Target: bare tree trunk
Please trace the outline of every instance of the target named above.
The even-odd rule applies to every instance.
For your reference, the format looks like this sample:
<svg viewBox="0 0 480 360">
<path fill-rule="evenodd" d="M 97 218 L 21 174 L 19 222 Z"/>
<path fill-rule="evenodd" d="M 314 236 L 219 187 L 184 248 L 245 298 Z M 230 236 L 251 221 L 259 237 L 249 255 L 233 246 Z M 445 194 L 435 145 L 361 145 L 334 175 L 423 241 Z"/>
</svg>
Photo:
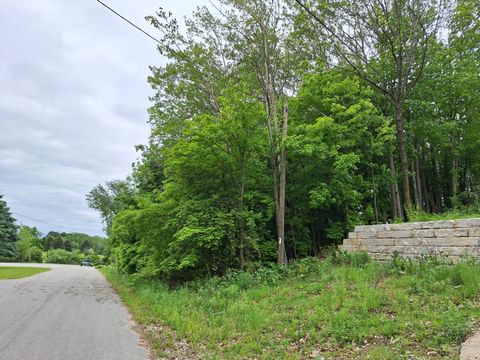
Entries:
<svg viewBox="0 0 480 360">
<path fill-rule="evenodd" d="M 392 181 L 390 184 L 390 195 L 391 211 L 393 219 L 397 219 L 399 216 L 397 212 L 397 208 L 395 191 L 394 186 Z"/>
<path fill-rule="evenodd" d="M 379 221 L 378 208 L 377 194 L 377 190 L 375 176 L 373 168 L 371 168 L 372 179 L 373 191 L 374 211 L 375 210 L 376 223 L 380 222 Z"/>
<path fill-rule="evenodd" d="M 425 167 L 424 167 L 420 177 L 421 182 L 423 190 L 425 205 L 425 209 L 427 213 L 431 213 L 431 203 L 430 199 L 431 197 L 428 190 L 425 174 Z M 425 162 L 426 161 L 423 161 L 423 165 Z"/>
<path fill-rule="evenodd" d="M 242 178 L 242 181 L 240 191 L 240 209 L 241 213 L 239 214 L 241 215 L 240 222 L 240 232 L 239 241 L 240 239 L 239 247 L 240 269 L 244 271 L 245 261 L 245 222 L 243 217 L 244 203 L 244 191 L 245 187 L 244 178 Z"/>
<path fill-rule="evenodd" d="M 433 161 L 434 176 L 435 180 L 434 187 L 432 187 L 434 202 L 435 206 L 433 211 L 437 213 L 440 212 L 443 206 L 442 197 L 442 189 L 440 183 L 439 184 L 441 178 L 440 171 L 440 167 L 438 162 L 436 158 L 434 158 Z"/>
<path fill-rule="evenodd" d="M 287 264 L 288 262 L 286 251 L 284 234 L 285 232 L 285 203 L 286 181 L 286 154 L 285 141 L 287 136 L 288 116 L 288 105 L 285 105 L 283 112 L 282 140 L 279 166 L 280 170 L 279 195 L 279 201 L 277 214 L 278 220 L 278 228 L 277 232 L 278 238 L 278 264 Z"/>
<path fill-rule="evenodd" d="M 452 205 L 456 206 L 456 199 L 458 191 L 458 166 L 459 160 L 458 162 L 458 158 L 454 153 L 452 160 Z"/>
<path fill-rule="evenodd" d="M 395 104 L 395 109 L 396 129 L 398 145 L 399 152 L 402 172 L 402 181 L 403 191 L 404 207 L 408 215 L 412 209 L 409 178 L 408 159 L 406 148 L 406 136 L 403 124 L 403 114 L 402 105 L 399 99 L 396 99 Z"/>
<path fill-rule="evenodd" d="M 418 191 L 418 184 L 416 178 L 416 174 L 415 163 L 416 162 L 412 161 L 411 166 L 411 170 L 414 177 L 413 176 L 412 182 L 414 194 L 415 203 L 415 207 L 418 212 L 421 208 L 421 206 Z"/>
<path fill-rule="evenodd" d="M 390 164 L 390 170 L 392 178 L 393 179 L 391 184 L 393 192 L 394 204 L 394 205 L 396 209 L 395 213 L 399 218 L 403 218 L 403 212 L 397 181 L 396 179 L 397 177 L 396 171 L 395 164 L 392 152 L 391 151 L 389 156 Z"/>
<path fill-rule="evenodd" d="M 423 203 L 422 184 L 420 178 L 421 178 L 420 173 L 419 157 L 418 154 L 415 160 L 415 169 L 416 167 L 415 175 L 415 179 L 417 183 L 418 197 L 420 206 L 419 210 L 423 210 L 424 208 Z M 417 149 L 418 151 L 418 146 Z"/>
</svg>

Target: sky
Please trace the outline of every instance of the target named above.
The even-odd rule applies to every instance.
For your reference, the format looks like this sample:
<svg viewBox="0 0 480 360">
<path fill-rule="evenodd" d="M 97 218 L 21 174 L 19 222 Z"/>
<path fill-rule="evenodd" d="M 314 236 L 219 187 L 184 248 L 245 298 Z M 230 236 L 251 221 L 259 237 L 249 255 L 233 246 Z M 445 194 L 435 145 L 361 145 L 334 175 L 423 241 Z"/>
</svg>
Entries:
<svg viewBox="0 0 480 360">
<path fill-rule="evenodd" d="M 103 235 L 103 227 L 99 215 L 87 206 L 85 196 L 95 185 L 116 179 L 123 179 L 131 172 L 131 164 L 138 158 L 133 145 L 146 144 L 149 132 L 147 110 L 150 104 L 148 99 L 153 93 L 147 82 L 149 72 L 148 65 L 162 65 L 167 61 L 158 54 L 155 42 L 107 10 L 95 0 L 0 0 L 0 192 L 19 224 L 35 226 L 44 234 L 50 231 L 87 233 L 93 235 Z M 181 19 L 207 0 L 102 0 L 108 5 L 155 36 L 157 32 L 144 20 L 144 16 L 153 14 L 160 5 Z"/>
</svg>

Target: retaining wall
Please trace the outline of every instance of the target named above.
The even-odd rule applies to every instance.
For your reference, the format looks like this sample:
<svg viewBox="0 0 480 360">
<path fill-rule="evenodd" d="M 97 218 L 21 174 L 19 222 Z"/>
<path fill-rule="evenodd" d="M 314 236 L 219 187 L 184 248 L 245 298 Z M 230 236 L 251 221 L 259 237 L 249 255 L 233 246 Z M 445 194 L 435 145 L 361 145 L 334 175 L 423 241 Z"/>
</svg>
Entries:
<svg viewBox="0 0 480 360">
<path fill-rule="evenodd" d="M 366 251 L 375 259 L 382 260 L 390 259 L 395 251 L 401 256 L 410 258 L 442 254 L 447 255 L 454 261 L 466 256 L 480 257 L 480 218 L 467 219 L 392 224 L 364 225 L 355 227 L 355 231 L 350 233 L 339 247 L 344 250 L 351 252 Z"/>
</svg>

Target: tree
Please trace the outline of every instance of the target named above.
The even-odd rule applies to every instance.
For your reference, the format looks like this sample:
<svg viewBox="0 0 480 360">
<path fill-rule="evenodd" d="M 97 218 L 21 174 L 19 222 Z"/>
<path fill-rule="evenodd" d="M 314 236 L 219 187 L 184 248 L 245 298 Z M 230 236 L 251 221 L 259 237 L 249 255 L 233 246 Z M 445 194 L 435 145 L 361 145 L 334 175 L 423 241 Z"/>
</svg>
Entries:
<svg viewBox="0 0 480 360">
<path fill-rule="evenodd" d="M 43 240 L 44 246 L 44 250 L 47 251 L 53 249 L 64 249 L 65 251 L 65 233 L 59 233 L 54 231 L 50 231 L 44 238 Z"/>
<path fill-rule="evenodd" d="M 389 189 L 388 169 L 384 166 L 386 153 L 385 146 L 394 136 L 394 131 L 388 118 L 382 116 L 371 100 L 372 90 L 356 77 L 350 75 L 341 69 L 320 70 L 306 76 L 297 96 L 291 102 L 292 131 L 287 143 L 291 161 L 289 165 L 289 223 L 295 236 L 294 253 L 298 256 L 316 255 L 322 246 L 340 242 L 349 228 L 359 223 L 378 222 L 382 219 L 386 220 L 386 214 L 389 210 L 388 202 L 383 200 Z"/>
<path fill-rule="evenodd" d="M 3 195 L 0 195 L 0 259 L 9 260 L 15 259 L 16 255 L 16 248 L 15 243 L 17 239 L 17 227 L 15 224 L 15 220 L 12 216 L 8 207 L 6 203 L 3 199 Z"/>
<path fill-rule="evenodd" d="M 324 16 L 318 15 L 314 9 L 301 0 L 295 0 L 317 23 L 326 37 L 330 39 L 335 55 L 350 66 L 359 77 L 367 82 L 389 100 L 393 107 L 395 118 L 397 140 L 402 172 L 403 198 L 407 213 L 412 212 L 412 205 L 410 191 L 409 168 L 407 149 L 407 138 L 404 122 L 404 105 L 423 73 L 430 48 L 434 43 L 442 15 L 443 5 L 442 1 L 430 0 L 362 0 L 346 3 L 340 0 L 329 1 L 316 7 Z"/>
<path fill-rule="evenodd" d="M 286 263 L 288 259 L 318 254 L 322 247 L 338 243 L 356 224 L 385 222 L 417 216 L 413 211 L 442 212 L 453 208 L 478 212 L 480 187 L 480 136 L 478 0 L 459 0 L 449 22 L 441 23 L 444 4 L 428 0 L 307 1 L 297 0 L 304 12 L 293 6 L 293 0 L 220 0 L 199 9 L 187 20 L 184 34 L 174 18 L 162 9 L 147 20 L 161 33 L 158 50 L 169 59 L 167 65 L 151 67 L 152 106 L 149 110 L 151 134 L 147 145 L 137 146 L 141 158 L 134 164 L 132 175 L 126 181 L 98 186 L 88 195 L 89 204 L 99 211 L 106 225 L 112 261 L 122 271 L 176 282 L 225 273 L 230 269 L 251 269 L 268 262 Z M 90 243 L 95 253 L 104 243 L 79 234 L 66 235 L 75 250 Z"/>
<path fill-rule="evenodd" d="M 17 254 L 17 258 L 21 261 L 31 261 L 35 260 L 38 261 L 38 251 L 42 246 L 40 234 L 36 228 L 23 225 L 20 229 L 18 236 L 18 240 L 16 243 Z M 33 259 L 31 258 L 33 253 Z"/>
<path fill-rule="evenodd" d="M 114 217 L 111 237 L 118 266 L 125 271 L 145 271 L 145 258 L 148 253 L 155 262 L 157 274 L 171 281 L 211 274 L 222 274 L 232 267 L 243 269 L 248 262 L 267 256 L 259 248 L 271 239 L 265 237 L 264 219 L 270 215 L 271 203 L 263 193 L 268 187 L 268 177 L 265 166 L 266 136 L 259 128 L 264 116 L 262 104 L 238 89 L 243 84 L 236 84 L 225 90 L 225 96 L 219 98 L 219 115 L 206 114 L 198 116 L 185 124 L 182 135 L 173 146 L 165 149 L 165 180 L 162 192 L 151 199 L 146 198 L 139 200 L 139 209 L 132 209 L 121 212 Z"/>
<path fill-rule="evenodd" d="M 125 180 L 120 180 L 110 181 L 103 185 L 99 184 L 86 195 L 87 205 L 99 212 L 105 227 L 106 232 L 108 233 L 111 227 L 112 219 L 115 214 L 126 207 L 135 205 L 135 194 L 129 179 Z"/>
</svg>

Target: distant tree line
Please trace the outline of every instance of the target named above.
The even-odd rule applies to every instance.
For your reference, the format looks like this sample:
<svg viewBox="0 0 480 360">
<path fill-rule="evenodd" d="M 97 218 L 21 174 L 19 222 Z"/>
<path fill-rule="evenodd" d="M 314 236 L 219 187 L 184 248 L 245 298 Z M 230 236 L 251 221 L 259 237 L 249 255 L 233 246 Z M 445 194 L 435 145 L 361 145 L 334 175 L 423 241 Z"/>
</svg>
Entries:
<svg viewBox="0 0 480 360">
<path fill-rule="evenodd" d="M 176 281 L 223 273 L 232 268 L 249 269 L 270 262 L 286 263 L 289 259 L 318 254 L 323 247 L 338 243 L 355 224 L 404 221 L 423 213 L 439 213 L 455 209 L 466 212 L 478 211 L 480 186 L 480 2 L 473 0 L 444 1 L 426 0 L 359 1 L 219 0 L 200 8 L 187 20 L 184 34 L 175 19 L 163 9 L 146 19 L 159 31 L 159 52 L 170 60 L 166 66 L 152 66 L 148 81 L 153 90 L 150 114 L 151 135 L 148 144 L 137 147 L 140 157 L 128 178 L 96 186 L 87 196 L 88 204 L 102 215 L 109 238 L 112 259 L 120 270 Z"/>
<path fill-rule="evenodd" d="M 42 262 L 55 263 L 79 263 L 81 259 L 88 257 L 99 262 L 103 262 L 105 257 L 108 253 L 106 239 L 99 236 L 92 236 L 81 233 L 60 233 L 52 231 L 44 236 L 34 227 L 30 227 L 25 225 L 18 226 L 1 194 L 0 197 L 0 261 Z"/>
<path fill-rule="evenodd" d="M 104 257 L 107 253 L 106 240 L 99 236 L 92 236 L 80 233 L 60 233 L 52 231 L 43 237 L 35 227 L 21 226 L 18 235 L 19 240 L 15 243 L 17 252 L 16 257 L 17 261 L 34 262 L 61 263 L 79 263 L 81 259 L 88 257 L 92 259 L 102 262 Z"/>
</svg>

